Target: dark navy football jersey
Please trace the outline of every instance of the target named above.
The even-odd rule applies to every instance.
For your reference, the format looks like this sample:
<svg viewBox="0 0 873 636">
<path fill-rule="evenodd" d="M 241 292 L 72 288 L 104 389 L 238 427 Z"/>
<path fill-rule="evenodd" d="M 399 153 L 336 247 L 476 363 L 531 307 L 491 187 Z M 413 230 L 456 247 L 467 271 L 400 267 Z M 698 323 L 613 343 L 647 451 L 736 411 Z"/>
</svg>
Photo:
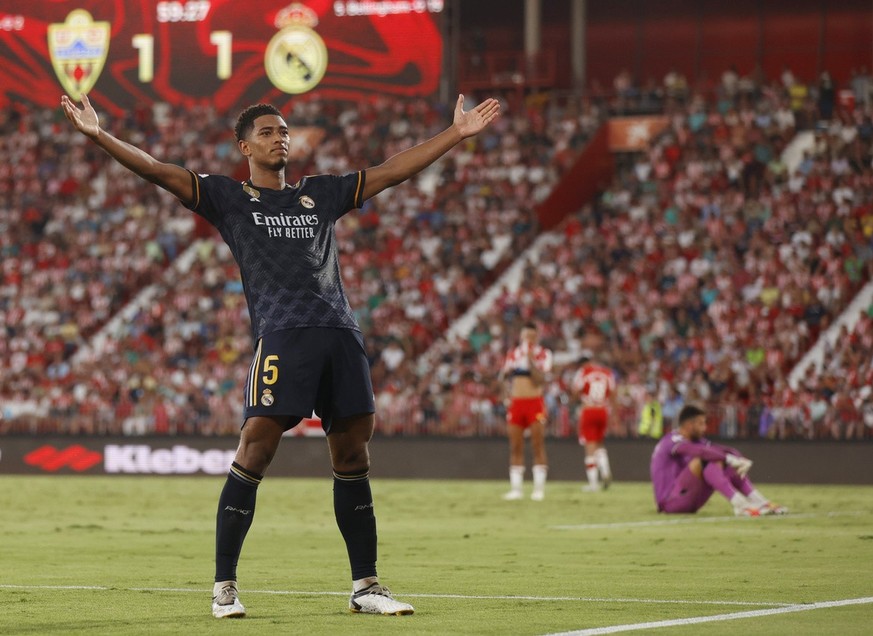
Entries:
<svg viewBox="0 0 873 636">
<path fill-rule="evenodd" d="M 231 250 L 239 266 L 252 324 L 254 342 L 264 335 L 281 329 L 305 327 L 330 327 L 360 330 L 347 299 L 341 279 L 334 223 L 347 212 L 362 205 L 365 173 L 360 171 L 340 176 L 332 175 L 308 176 L 281 191 L 261 188 L 220 175 L 191 174 L 194 180 L 195 200 L 185 204 L 216 227 Z"/>
</svg>

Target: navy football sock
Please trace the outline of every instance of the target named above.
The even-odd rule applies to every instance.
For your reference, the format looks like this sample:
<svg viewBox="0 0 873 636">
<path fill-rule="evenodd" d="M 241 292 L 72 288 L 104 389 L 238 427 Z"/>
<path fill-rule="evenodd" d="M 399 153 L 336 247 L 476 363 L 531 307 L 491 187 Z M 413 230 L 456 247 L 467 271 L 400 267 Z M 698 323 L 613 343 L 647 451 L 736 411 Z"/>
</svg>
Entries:
<svg viewBox="0 0 873 636">
<path fill-rule="evenodd" d="M 334 507 L 337 524 L 344 539 L 347 547 L 353 580 L 376 576 L 377 544 L 376 519 L 374 513 L 372 496 L 367 472 L 355 474 L 344 474 L 334 471 Z"/>
<path fill-rule="evenodd" d="M 258 485 L 262 479 L 261 475 L 248 471 L 234 461 L 231 467 L 225 485 L 219 498 L 216 529 L 216 567 L 215 582 L 236 580 L 236 569 L 243 542 L 253 520 Z"/>
</svg>

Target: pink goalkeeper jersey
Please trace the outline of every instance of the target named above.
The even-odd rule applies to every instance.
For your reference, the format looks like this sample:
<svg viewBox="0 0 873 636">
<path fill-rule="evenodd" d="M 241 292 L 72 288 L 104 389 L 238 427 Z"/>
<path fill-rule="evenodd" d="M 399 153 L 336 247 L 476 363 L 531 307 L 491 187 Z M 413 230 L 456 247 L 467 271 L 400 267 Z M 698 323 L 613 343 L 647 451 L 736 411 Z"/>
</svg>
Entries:
<svg viewBox="0 0 873 636">
<path fill-rule="evenodd" d="M 654 491 L 654 497 L 659 506 L 669 495 L 678 476 L 691 460 L 698 457 L 705 462 L 718 461 L 724 461 L 727 454 L 742 456 L 740 452 L 735 449 L 712 442 L 704 438 L 695 441 L 687 438 L 678 432 L 671 432 L 664 435 L 656 446 L 651 457 L 650 474 Z"/>
</svg>

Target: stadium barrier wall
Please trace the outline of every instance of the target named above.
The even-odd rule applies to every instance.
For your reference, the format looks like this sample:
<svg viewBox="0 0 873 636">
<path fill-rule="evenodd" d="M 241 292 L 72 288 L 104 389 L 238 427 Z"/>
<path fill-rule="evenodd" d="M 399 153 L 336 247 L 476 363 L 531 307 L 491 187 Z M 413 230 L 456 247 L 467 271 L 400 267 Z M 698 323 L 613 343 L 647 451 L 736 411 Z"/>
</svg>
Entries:
<svg viewBox="0 0 873 636">
<path fill-rule="evenodd" d="M 0 474 L 63 475 L 225 475 L 239 442 L 235 437 L 17 437 L 0 437 Z M 505 438 L 376 437 L 370 445 L 373 476 L 387 478 L 471 479 L 507 479 L 508 447 Z M 873 486 L 873 442 L 750 441 L 732 440 L 730 444 L 754 460 L 753 480 L 764 483 L 856 484 Z M 331 473 L 326 441 L 317 437 L 289 437 L 283 441 L 269 470 L 269 476 L 329 477 Z M 645 439 L 630 440 L 606 440 L 616 481 L 648 481 L 648 461 L 656 441 Z M 548 439 L 547 444 L 550 480 L 582 480 L 584 476 L 583 450 L 574 439 Z"/>
</svg>

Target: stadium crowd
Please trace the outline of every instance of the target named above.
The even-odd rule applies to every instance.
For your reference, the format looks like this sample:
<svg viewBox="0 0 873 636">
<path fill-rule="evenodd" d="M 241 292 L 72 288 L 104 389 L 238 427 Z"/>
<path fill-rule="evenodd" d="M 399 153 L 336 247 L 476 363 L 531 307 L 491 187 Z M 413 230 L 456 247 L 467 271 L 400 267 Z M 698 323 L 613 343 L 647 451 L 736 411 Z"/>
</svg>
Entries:
<svg viewBox="0 0 873 636">
<path fill-rule="evenodd" d="M 503 435 L 504 407 L 496 371 L 524 321 L 540 323 L 542 338 L 566 363 L 546 392 L 552 435 L 569 435 L 577 403 L 568 386 L 580 351 L 592 348 L 618 372 L 620 392 L 611 435 L 635 435 L 641 405 L 654 397 L 667 420 L 691 399 L 709 404 L 716 432 L 727 437 L 863 437 L 873 428 L 872 309 L 826 353 L 823 369 L 813 368 L 798 388 L 788 387 L 788 373 L 873 273 L 873 181 L 869 83 L 856 82 L 852 107 L 822 100 L 822 90 L 800 89 L 788 70 L 773 84 L 739 76 L 730 68 L 712 94 L 697 93 L 681 76 L 639 88 L 623 73 L 613 90 L 582 100 L 516 100 L 489 133 L 454 152 L 433 171 L 375 198 L 337 225 L 346 289 L 369 344 L 381 434 Z M 112 166 L 97 150 L 79 142 L 53 111 L 1 114 L 0 146 L 24 171 L 0 173 L 3 273 L 0 302 L 8 337 L 2 343 L 0 396 L 19 410 L 5 412 L 0 431 L 235 434 L 240 422 L 240 396 L 251 348 L 245 303 L 229 250 L 207 237 L 199 239 L 194 217 L 153 187 Z M 539 234 L 535 210 L 606 113 L 664 112 L 671 125 L 645 153 L 623 157 L 614 182 L 592 205 L 565 220 L 551 245 L 526 265 L 518 291 L 504 289 L 467 336 L 447 342 L 443 333 Z M 315 153 L 304 153 L 288 173 L 343 172 L 371 164 L 434 133 L 447 115 L 422 99 L 349 105 L 301 101 L 288 116 L 289 125 L 323 128 L 324 138 Z M 201 172 L 233 173 L 238 164 L 227 120 L 209 111 L 155 110 L 111 124 L 154 154 Z M 155 285 L 155 296 L 131 319 L 118 322 L 99 346 L 88 340 L 146 285 Z M 798 129 L 816 127 L 815 145 L 792 173 L 780 157 Z"/>
<path fill-rule="evenodd" d="M 407 400 L 413 413 L 422 399 L 452 413 L 443 420 L 462 429 L 475 422 L 479 434 L 502 430 L 503 405 L 493 376 L 521 324 L 533 319 L 544 327 L 544 342 L 571 362 L 549 395 L 554 434 L 568 434 L 576 405 L 568 388 L 574 361 L 584 348 L 598 349 L 620 374 L 622 389 L 611 434 L 632 436 L 643 403 L 656 398 L 668 423 L 687 400 L 709 404 L 714 433 L 729 437 L 861 438 L 873 428 L 872 369 L 868 346 L 871 306 L 850 335 L 840 336 L 821 373 L 814 366 L 799 387 L 788 386 L 788 373 L 873 273 L 873 209 L 871 205 L 871 131 L 869 107 L 835 110 L 827 121 L 818 113 L 817 94 L 811 94 L 794 113 L 789 86 L 748 84 L 744 91 L 722 89 L 710 103 L 697 96 L 669 103 L 670 129 L 645 153 L 627 158 L 614 183 L 594 205 L 564 222 L 561 239 L 527 266 L 519 291 L 506 291 L 465 338 L 441 345 L 436 367 L 426 372 L 417 389 L 393 400 Z M 818 124 L 814 146 L 792 174 L 781 159 L 782 150 L 795 134 L 798 119 Z"/>
<path fill-rule="evenodd" d="M 17 232 L 5 234 L 2 299 L 8 334 L 2 353 L 4 417 L 0 425 L 6 430 L 62 430 L 68 432 L 232 432 L 239 425 L 238 389 L 243 383 L 232 363 L 251 353 L 241 284 L 228 270 L 230 254 L 210 240 L 195 243 L 193 259 L 178 258 L 199 232 L 194 219 L 171 198 L 113 165 L 97 150 L 81 143 L 52 112 L 9 113 L 2 143 L 12 146 L 25 137 L 25 159 L 67 184 L 64 195 L 53 197 L 59 188 L 33 177 L 29 204 L 45 223 L 26 223 L 25 198 L 7 198 L 8 226 Z M 411 358 L 420 354 L 538 232 L 533 206 L 549 192 L 571 154 L 600 123 L 592 112 L 554 119 L 521 108 L 501 120 L 494 132 L 460 148 L 439 169 L 371 201 L 338 225 L 346 286 L 378 365 L 400 349 Z M 302 152 L 288 174 L 339 173 L 378 163 L 387 155 L 425 139 L 442 126 L 446 113 L 423 100 L 376 101 L 365 105 L 300 101 L 288 115 L 289 125 L 321 129 L 324 135 L 317 152 Z M 196 171 L 234 173 L 237 163 L 227 120 L 205 111 L 135 113 L 130 120 L 109 123 L 113 133 L 129 138 L 156 156 L 180 163 Z M 106 326 L 122 306 L 147 285 L 156 285 L 157 294 L 138 315 Z M 94 347 L 82 347 L 102 327 L 112 331 Z M 182 261 L 194 263 L 185 272 L 176 272 Z M 9 174 L 3 182 L 11 189 L 17 181 Z"/>
<path fill-rule="evenodd" d="M 158 281 L 170 262 L 180 253 L 194 228 L 193 219 L 178 214 L 178 203 L 110 161 L 100 150 L 86 143 L 67 126 L 59 111 L 6 109 L 0 117 L 0 152 L 11 159 L 0 168 L 0 252 L 3 260 L 0 302 L 6 337 L 0 340 L 1 393 L 6 421 L 37 414 L 44 425 L 54 402 L 87 420 L 88 401 L 116 399 L 117 395 L 94 395 L 102 387 L 74 365 L 72 355 L 143 288 Z M 133 112 L 126 118 L 106 123 L 113 132 L 140 143 L 152 151 L 201 171 L 208 165 L 230 166 L 230 146 L 218 132 L 223 127 L 209 109 L 193 109 L 173 113 L 161 107 L 153 112 Z M 124 370 L 106 368 L 105 373 L 124 373 Z"/>
</svg>

